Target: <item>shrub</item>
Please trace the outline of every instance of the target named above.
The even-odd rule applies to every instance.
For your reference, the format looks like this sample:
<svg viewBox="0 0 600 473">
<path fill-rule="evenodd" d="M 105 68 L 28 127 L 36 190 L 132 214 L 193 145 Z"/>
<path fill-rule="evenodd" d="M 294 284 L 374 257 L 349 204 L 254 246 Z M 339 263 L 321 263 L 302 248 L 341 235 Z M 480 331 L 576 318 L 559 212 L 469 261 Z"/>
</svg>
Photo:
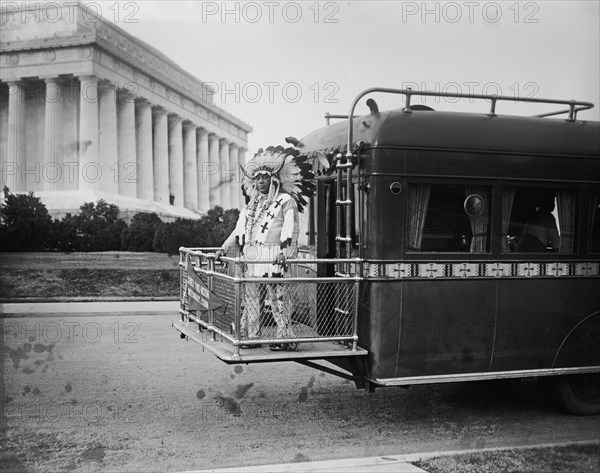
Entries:
<svg viewBox="0 0 600 473">
<path fill-rule="evenodd" d="M 50 239 L 51 244 L 50 245 L 51 249 L 63 251 L 76 251 L 78 238 L 76 225 L 72 216 L 69 212 L 62 220 L 54 219 L 51 230 Z"/>
<path fill-rule="evenodd" d="M 153 246 L 156 251 L 165 252 L 169 254 L 177 254 L 180 246 L 185 246 L 189 247 L 198 245 L 194 244 L 197 240 L 195 225 L 196 227 L 196 221 L 179 218 L 173 222 L 165 223 L 158 226 L 155 235 Z"/>
<path fill-rule="evenodd" d="M 123 220 L 119 218 L 119 209 L 116 205 L 107 203 L 101 199 L 96 203 L 84 203 L 80 208 L 80 213 L 74 216 L 68 216 L 63 219 L 65 227 L 64 231 L 71 235 L 74 227 L 75 235 L 75 240 L 73 246 L 75 250 L 84 251 L 108 251 L 121 249 L 121 233 L 127 228 L 127 224 Z"/>
<path fill-rule="evenodd" d="M 155 232 L 158 226 L 164 222 L 154 213 L 138 213 L 134 215 L 129 227 L 124 230 L 121 235 L 121 246 L 124 251 L 152 251 Z"/>
<path fill-rule="evenodd" d="M 48 249 L 51 245 L 50 238 L 53 224 L 46 207 L 41 201 L 39 197 L 35 197 L 33 193 L 13 195 L 5 185 L 4 192 L 5 202 L 0 205 L 0 247 L 2 251 L 27 251 Z"/>
<path fill-rule="evenodd" d="M 174 222 L 161 224 L 156 227 L 153 244 L 154 250 L 171 254 L 177 254 L 180 246 L 191 247 L 209 247 L 220 246 L 234 228 L 240 212 L 236 209 L 227 210 L 225 213 L 221 207 L 216 206 L 198 221 L 196 220 L 178 219 Z"/>
<path fill-rule="evenodd" d="M 198 246 L 207 247 L 211 247 L 220 246 L 234 229 L 239 216 L 239 210 L 235 209 L 230 209 L 225 211 L 219 206 L 215 206 L 207 212 L 207 214 L 198 222 L 198 229 L 199 239 Z"/>
</svg>

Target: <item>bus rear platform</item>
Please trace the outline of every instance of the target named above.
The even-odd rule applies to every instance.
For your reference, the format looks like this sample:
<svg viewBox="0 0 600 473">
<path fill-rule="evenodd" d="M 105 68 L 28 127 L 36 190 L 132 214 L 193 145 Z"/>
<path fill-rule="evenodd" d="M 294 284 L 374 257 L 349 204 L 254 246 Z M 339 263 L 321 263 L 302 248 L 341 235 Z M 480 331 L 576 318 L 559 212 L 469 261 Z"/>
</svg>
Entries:
<svg viewBox="0 0 600 473">
<path fill-rule="evenodd" d="M 295 361 L 312 366 L 311 360 L 328 360 L 339 366 L 352 367 L 369 353 L 358 345 L 357 326 L 357 309 L 360 286 L 362 279 L 358 260 L 345 262 L 337 269 L 345 269 L 345 273 L 337 271 L 334 277 L 316 277 L 316 267 L 320 264 L 331 264 L 330 261 L 314 259 L 288 260 L 290 278 L 244 277 L 246 265 L 262 262 L 250 262 L 235 258 L 215 259 L 213 248 L 180 248 L 180 321 L 172 323 L 182 339 L 194 341 L 227 364 L 285 361 Z M 291 330 L 284 338 L 278 338 L 278 328 L 272 308 L 282 302 Z M 296 350 L 271 350 L 271 345 L 298 345 Z M 248 320 L 253 321 L 252 339 L 248 337 Z M 278 303 L 274 300 L 277 293 Z"/>
<path fill-rule="evenodd" d="M 255 348 L 240 348 L 236 350 L 235 342 L 216 333 L 210 332 L 206 329 L 199 329 L 197 323 L 188 321 L 184 322 L 176 322 L 171 325 L 180 333 L 182 338 L 193 341 L 216 356 L 221 360 L 229 364 L 283 361 L 318 360 L 333 358 L 360 356 L 368 355 L 368 351 L 359 347 L 355 350 L 343 342 L 333 341 L 303 342 L 298 344 L 298 349 L 294 351 L 272 351 L 269 347 L 273 340 L 268 339 L 260 339 L 261 343 Z"/>
</svg>

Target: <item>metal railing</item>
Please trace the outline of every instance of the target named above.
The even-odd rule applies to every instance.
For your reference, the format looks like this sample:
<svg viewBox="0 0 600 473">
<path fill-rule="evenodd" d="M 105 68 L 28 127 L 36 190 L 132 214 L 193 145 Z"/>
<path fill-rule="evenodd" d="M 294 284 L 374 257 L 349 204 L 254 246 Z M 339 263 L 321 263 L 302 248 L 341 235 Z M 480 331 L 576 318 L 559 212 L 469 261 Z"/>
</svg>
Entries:
<svg viewBox="0 0 600 473">
<path fill-rule="evenodd" d="M 228 340 L 233 344 L 234 354 L 238 356 L 241 345 L 320 342 L 346 342 L 353 350 L 357 350 L 357 312 L 362 271 L 362 261 L 358 259 L 325 259 L 307 258 L 286 260 L 291 277 L 246 277 L 248 265 L 270 263 L 270 261 L 247 261 L 241 258 L 222 257 L 218 261 L 215 257 L 215 248 L 180 248 L 180 312 L 182 321 L 198 323 L 198 330 L 207 330 L 214 341 L 218 336 Z M 315 267 L 322 264 L 331 264 L 337 268 L 336 277 L 296 277 L 298 267 Z M 284 331 L 280 325 L 282 320 L 290 323 Z M 344 268 L 347 272 L 341 273 L 338 268 Z"/>
</svg>

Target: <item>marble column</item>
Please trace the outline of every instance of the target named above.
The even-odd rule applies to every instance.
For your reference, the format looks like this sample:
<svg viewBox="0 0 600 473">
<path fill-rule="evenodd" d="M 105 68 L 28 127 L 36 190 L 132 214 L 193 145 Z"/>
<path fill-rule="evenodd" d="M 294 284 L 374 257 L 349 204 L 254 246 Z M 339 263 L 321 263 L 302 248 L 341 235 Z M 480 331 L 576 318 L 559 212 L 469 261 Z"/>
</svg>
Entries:
<svg viewBox="0 0 600 473">
<path fill-rule="evenodd" d="M 100 181 L 100 190 L 107 193 L 114 194 L 118 194 L 119 186 L 119 181 L 123 178 L 123 174 L 119 168 L 118 155 L 117 132 L 117 89 L 114 84 L 107 82 L 102 82 L 99 86 L 99 128 L 100 132 L 99 139 L 99 162 L 102 173 L 102 177 Z"/>
<path fill-rule="evenodd" d="M 25 163 L 25 126 L 24 122 L 25 116 L 25 94 L 23 82 L 8 82 L 9 89 L 8 106 L 7 155 L 2 160 L 2 187 L 7 186 L 12 194 L 22 190 L 20 169 Z"/>
<path fill-rule="evenodd" d="M 238 145 L 234 143 L 230 143 L 229 148 L 229 167 L 228 171 L 230 179 L 230 208 L 239 208 L 239 198 L 241 179 L 240 180 L 241 172 L 239 169 L 238 162 Z"/>
<path fill-rule="evenodd" d="M 168 116 L 168 131 L 169 153 L 169 186 L 174 206 L 183 207 L 184 203 L 183 176 L 183 153 L 182 130 L 182 119 L 178 116 L 173 114 Z"/>
<path fill-rule="evenodd" d="M 167 111 L 161 107 L 153 107 L 153 138 L 154 150 L 153 154 L 154 172 L 154 200 L 165 205 L 169 205 L 169 157 L 168 126 Z"/>
<path fill-rule="evenodd" d="M 197 157 L 196 126 L 189 122 L 183 123 L 183 143 L 184 165 L 184 206 L 189 209 L 198 209 L 198 184 Z"/>
<path fill-rule="evenodd" d="M 238 188 L 239 192 L 238 193 L 238 204 L 240 209 L 245 206 L 245 198 L 242 192 L 241 187 L 242 180 L 243 174 L 241 170 L 238 165 L 240 176 L 240 185 Z M 238 147 L 238 161 L 239 165 L 246 166 L 246 162 L 245 157 L 246 149 L 242 147 Z"/>
<path fill-rule="evenodd" d="M 136 131 L 135 100 L 130 92 L 123 90 L 118 92 L 117 113 L 118 166 L 119 170 L 118 190 L 119 194 L 133 198 L 137 197 L 137 184 L 138 180 L 137 169 L 136 142 Z"/>
<path fill-rule="evenodd" d="M 226 210 L 231 208 L 230 194 L 229 190 L 231 186 L 229 171 L 229 141 L 223 138 L 219 141 L 220 147 L 220 161 L 219 165 L 220 181 L 219 195 L 220 197 L 220 205 Z"/>
<path fill-rule="evenodd" d="M 207 170 L 209 163 L 209 154 L 208 133 L 205 129 L 199 128 L 197 130 L 197 169 L 198 175 L 197 179 L 198 187 L 198 209 L 205 214 L 210 208 L 210 199 L 209 180 Z"/>
<path fill-rule="evenodd" d="M 62 113 L 62 93 L 59 77 L 52 77 L 44 79 L 46 85 L 45 94 L 45 115 L 44 138 L 44 162 L 42 170 L 43 190 L 63 190 L 66 177 L 63 174 L 63 161 L 60 149 L 60 145 L 62 136 L 62 123 L 60 122 Z"/>
<path fill-rule="evenodd" d="M 99 139 L 98 102 L 99 91 L 98 88 L 98 78 L 94 76 L 79 76 L 80 84 L 80 104 L 79 127 L 79 190 L 91 190 L 96 189 L 98 183 L 102 177 L 102 169 L 98 161 Z"/>
<path fill-rule="evenodd" d="M 60 190 L 69 191 L 77 191 L 79 186 L 79 177 L 80 173 L 79 158 L 79 113 L 81 92 L 79 79 L 75 77 L 68 79 L 64 79 L 61 85 L 62 95 L 62 100 L 61 105 L 62 111 L 60 119 L 59 132 L 60 139 L 58 143 L 61 143 L 60 149 L 63 177 Z"/>
<path fill-rule="evenodd" d="M 209 161 L 205 171 L 208 176 L 209 190 L 209 200 L 211 208 L 216 205 L 221 205 L 219 189 L 220 180 L 219 167 L 219 136 L 213 133 L 209 133 Z"/>
<path fill-rule="evenodd" d="M 136 102 L 136 140 L 137 164 L 136 168 L 137 186 L 137 194 L 138 198 L 143 200 L 152 201 L 154 192 L 153 175 L 152 124 L 152 113 L 150 103 L 143 99 Z"/>
</svg>

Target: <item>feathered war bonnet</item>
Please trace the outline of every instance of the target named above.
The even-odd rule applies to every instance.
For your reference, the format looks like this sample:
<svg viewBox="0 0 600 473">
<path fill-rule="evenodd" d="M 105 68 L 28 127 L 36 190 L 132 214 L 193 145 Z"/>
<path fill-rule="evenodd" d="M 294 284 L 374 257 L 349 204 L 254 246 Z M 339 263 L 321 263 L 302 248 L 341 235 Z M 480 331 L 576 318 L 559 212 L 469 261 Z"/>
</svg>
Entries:
<svg viewBox="0 0 600 473">
<path fill-rule="evenodd" d="M 259 192 L 256 185 L 256 178 L 262 174 L 267 174 L 272 178 L 269 196 L 270 201 L 279 192 L 288 193 L 296 202 L 300 213 L 314 193 L 315 186 L 312 166 L 308 161 L 306 156 L 300 154 L 300 151 L 296 149 L 270 146 L 264 150 L 260 148 L 249 163 L 244 167 L 240 166 L 243 172 L 242 189 L 247 203 L 256 197 Z"/>
</svg>

